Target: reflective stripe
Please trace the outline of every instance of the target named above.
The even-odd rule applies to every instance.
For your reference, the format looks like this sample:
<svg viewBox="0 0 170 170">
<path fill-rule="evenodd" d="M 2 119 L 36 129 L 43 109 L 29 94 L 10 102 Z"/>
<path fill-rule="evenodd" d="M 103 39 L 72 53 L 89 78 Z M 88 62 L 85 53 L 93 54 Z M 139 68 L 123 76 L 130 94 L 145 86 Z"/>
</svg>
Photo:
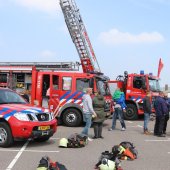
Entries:
<svg viewBox="0 0 170 170">
<path fill-rule="evenodd" d="M 4 116 L 5 120 L 6 118 L 7 120 L 17 112 L 15 109 L 14 111 L 12 111 L 9 113 L 5 115 Z"/>
<path fill-rule="evenodd" d="M 64 99 L 67 95 L 71 93 L 71 91 L 67 91 L 64 95 L 60 97 L 60 100 Z"/>
</svg>

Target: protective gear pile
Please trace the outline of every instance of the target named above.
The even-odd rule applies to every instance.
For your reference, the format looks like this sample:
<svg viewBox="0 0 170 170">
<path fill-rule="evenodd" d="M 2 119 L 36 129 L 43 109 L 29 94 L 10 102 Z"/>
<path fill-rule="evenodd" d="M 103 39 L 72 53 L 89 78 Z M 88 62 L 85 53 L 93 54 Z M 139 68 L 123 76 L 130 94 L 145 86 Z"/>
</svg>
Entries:
<svg viewBox="0 0 170 170">
<path fill-rule="evenodd" d="M 88 143 L 88 137 L 86 135 L 74 133 L 74 134 L 71 135 L 67 138 L 61 138 L 59 142 L 59 147 L 70 148 L 78 148 L 85 147 Z"/>
<path fill-rule="evenodd" d="M 137 159 L 138 151 L 136 150 L 134 145 L 130 142 L 125 141 L 123 142 L 122 142 L 118 145 L 114 145 L 111 152 L 108 151 L 102 152 L 98 162 L 95 166 L 96 169 L 101 170 L 124 170 L 121 167 L 121 160 L 132 160 Z"/>
</svg>

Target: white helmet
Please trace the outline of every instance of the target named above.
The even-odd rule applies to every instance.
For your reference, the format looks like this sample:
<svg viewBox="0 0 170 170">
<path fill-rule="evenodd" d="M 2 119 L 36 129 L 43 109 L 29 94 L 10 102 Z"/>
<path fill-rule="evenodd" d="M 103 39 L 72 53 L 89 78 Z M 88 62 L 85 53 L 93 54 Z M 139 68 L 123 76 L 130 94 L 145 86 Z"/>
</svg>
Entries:
<svg viewBox="0 0 170 170">
<path fill-rule="evenodd" d="M 116 169 L 115 162 L 105 158 L 101 161 L 103 162 L 99 165 L 99 170 L 115 170 Z"/>
</svg>

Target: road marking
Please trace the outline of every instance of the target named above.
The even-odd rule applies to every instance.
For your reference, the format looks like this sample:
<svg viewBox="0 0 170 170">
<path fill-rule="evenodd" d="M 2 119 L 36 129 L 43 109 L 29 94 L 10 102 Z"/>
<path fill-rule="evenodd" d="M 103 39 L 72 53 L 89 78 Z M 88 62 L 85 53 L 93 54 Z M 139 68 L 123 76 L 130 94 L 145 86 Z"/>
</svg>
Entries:
<svg viewBox="0 0 170 170">
<path fill-rule="evenodd" d="M 57 140 L 61 138 L 49 138 L 52 139 L 54 139 Z"/>
<path fill-rule="evenodd" d="M 138 127 L 143 128 L 143 126 L 139 125 L 137 125 Z"/>
<path fill-rule="evenodd" d="M 134 123 L 131 121 L 126 121 L 129 123 Z"/>
<path fill-rule="evenodd" d="M 135 127 L 135 128 L 139 126 L 136 125 L 134 126 L 126 126 L 129 127 Z"/>
<path fill-rule="evenodd" d="M 24 150 L 24 152 L 38 152 L 36 153 L 41 152 L 55 152 L 56 153 L 61 151 L 52 151 L 38 150 Z M 5 149 L 7 150 L 0 149 L 0 151 L 5 152 L 19 152 L 21 150 L 11 150 Z"/>
<path fill-rule="evenodd" d="M 145 142 L 170 142 L 169 138 L 168 140 L 166 139 L 164 140 L 145 140 Z"/>
<path fill-rule="evenodd" d="M 11 170 L 21 155 L 26 148 L 29 143 L 30 140 L 28 140 L 19 151 L 15 157 L 6 169 L 7 170 Z"/>
</svg>

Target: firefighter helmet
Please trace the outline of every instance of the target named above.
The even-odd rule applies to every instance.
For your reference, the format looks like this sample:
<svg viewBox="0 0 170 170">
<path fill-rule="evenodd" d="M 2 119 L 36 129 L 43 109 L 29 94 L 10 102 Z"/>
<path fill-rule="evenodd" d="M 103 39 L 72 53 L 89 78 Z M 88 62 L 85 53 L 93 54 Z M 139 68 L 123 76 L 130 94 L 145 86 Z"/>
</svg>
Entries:
<svg viewBox="0 0 170 170">
<path fill-rule="evenodd" d="M 115 170 L 115 162 L 107 159 L 105 159 L 107 158 L 103 159 L 101 164 L 99 166 L 99 170 Z"/>
<path fill-rule="evenodd" d="M 68 143 L 68 139 L 64 138 L 61 138 L 59 142 L 59 146 L 62 147 L 67 147 Z"/>
</svg>

